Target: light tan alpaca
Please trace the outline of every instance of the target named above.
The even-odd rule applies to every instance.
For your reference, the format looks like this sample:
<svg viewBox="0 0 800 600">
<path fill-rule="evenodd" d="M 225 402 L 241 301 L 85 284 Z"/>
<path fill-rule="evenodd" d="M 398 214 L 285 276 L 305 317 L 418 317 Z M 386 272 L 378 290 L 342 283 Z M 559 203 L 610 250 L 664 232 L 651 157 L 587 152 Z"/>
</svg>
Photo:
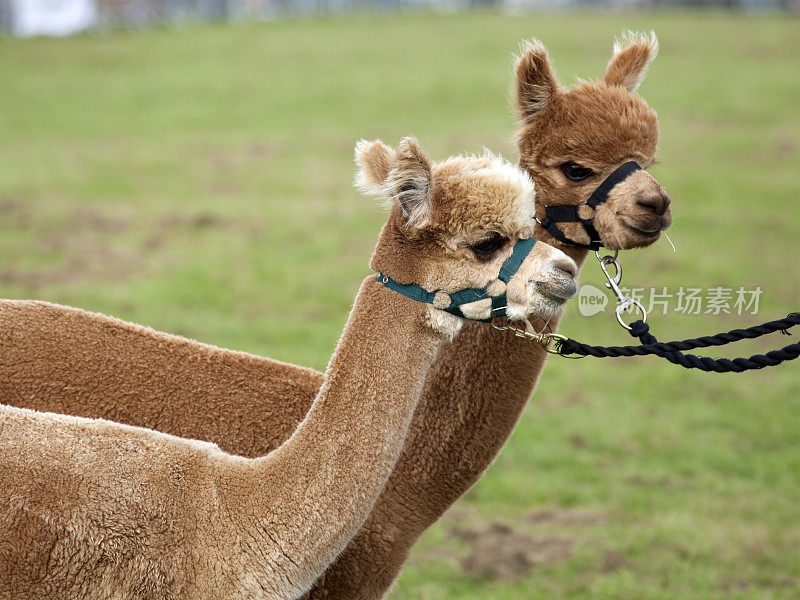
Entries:
<svg viewBox="0 0 800 600">
<path fill-rule="evenodd" d="M 322 373 L 258 357 L 216 348 L 77 309 L 36 302 L 6 301 L 0 303 L 0 401 L 20 406 L 116 420 L 184 436 L 214 441 L 227 451 L 253 457 L 267 453 L 286 440 L 305 415 L 323 380 Z M 318 597 L 344 600 L 380 597 L 394 579 L 416 538 L 480 477 L 509 436 L 538 379 L 546 356 L 532 343 L 499 334 L 481 323 L 466 323 L 456 343 L 444 346 L 430 371 L 402 453 L 391 478 L 364 527 L 315 588 Z M 520 164 L 527 168 L 537 185 L 536 211 L 543 218 L 545 205 L 582 203 L 605 177 L 625 161 L 635 157 L 644 168 L 653 160 L 658 134 L 656 116 L 633 92 L 655 54 L 655 39 L 639 37 L 617 46 L 604 79 L 563 90 L 556 81 L 542 45 L 529 44 L 518 61 L 514 100 L 520 115 Z M 667 198 L 656 182 L 643 172 L 618 185 L 597 212 L 597 228 L 606 246 L 621 249 L 650 245 L 670 222 Z M 537 226 L 535 237 L 557 245 L 582 263 L 586 251 L 558 243 Z M 568 179 L 561 168 L 581 171 L 568 163 L 589 166 L 594 172 L 581 182 Z M 559 225 L 570 238 L 588 242 L 580 224 Z M 495 376 L 502 367 L 505 377 Z"/>
<path fill-rule="evenodd" d="M 454 339 L 464 320 L 444 311 L 452 293 L 468 288 L 486 288 L 492 296 L 506 293 L 509 319 L 554 315 L 577 288 L 574 262 L 561 252 L 541 242 L 532 247 L 507 285 L 497 277 L 519 239 L 531 237 L 534 185 L 526 173 L 494 156 L 450 159 L 432 166 L 412 138 L 404 139 L 396 153 L 379 142 L 359 144 L 357 154 L 364 186 L 392 198 L 393 205 L 369 266 L 383 275 L 365 279 L 311 410 L 289 440 L 263 458 L 248 459 L 224 453 L 217 446 L 115 423 L 0 406 L 0 598 L 105 599 L 288 599 L 304 593 L 358 530 L 392 470 L 418 399 L 425 374 L 444 339 Z M 432 305 L 411 299 L 383 285 L 391 279 L 437 292 Z M 461 305 L 462 314 L 476 318 L 490 317 L 490 299 Z"/>
</svg>

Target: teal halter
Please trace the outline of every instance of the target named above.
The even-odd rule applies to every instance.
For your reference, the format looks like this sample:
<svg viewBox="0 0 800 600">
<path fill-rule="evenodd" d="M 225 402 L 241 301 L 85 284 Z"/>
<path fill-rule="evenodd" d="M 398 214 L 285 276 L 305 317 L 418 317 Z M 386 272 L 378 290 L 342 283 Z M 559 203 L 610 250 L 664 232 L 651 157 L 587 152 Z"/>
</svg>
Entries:
<svg viewBox="0 0 800 600">
<path fill-rule="evenodd" d="M 489 323 L 493 318 L 506 316 L 507 300 L 507 295 L 505 291 L 497 296 L 489 296 L 487 288 L 468 288 L 448 294 L 452 303 L 444 311 L 459 317 L 467 319 L 461 310 L 460 306 L 491 297 L 491 317 L 487 319 L 473 319 Z M 501 267 L 497 278 L 507 285 L 513 276 L 517 272 L 537 241 L 532 238 L 517 240 L 511 255 Z M 414 300 L 426 303 L 433 304 L 436 293 L 428 291 L 418 284 L 402 284 L 379 272 L 377 276 L 379 281 L 387 288 Z"/>
</svg>

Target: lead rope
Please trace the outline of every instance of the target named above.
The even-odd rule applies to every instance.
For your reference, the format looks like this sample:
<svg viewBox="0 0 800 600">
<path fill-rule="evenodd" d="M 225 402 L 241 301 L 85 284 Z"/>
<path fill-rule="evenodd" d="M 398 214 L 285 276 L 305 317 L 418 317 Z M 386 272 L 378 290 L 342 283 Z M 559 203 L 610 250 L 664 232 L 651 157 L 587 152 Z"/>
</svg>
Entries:
<svg viewBox="0 0 800 600">
<path fill-rule="evenodd" d="M 576 355 L 602 358 L 607 357 L 657 355 L 673 363 L 690 369 L 695 368 L 705 371 L 721 373 L 732 372 L 737 373 L 776 365 L 800 357 L 800 343 L 794 343 L 777 350 L 770 351 L 765 354 L 757 354 L 748 358 L 716 359 L 683 353 L 682 351 L 705 347 L 720 346 L 744 339 L 752 339 L 778 331 L 790 336 L 788 329 L 800 323 L 800 313 L 791 313 L 785 318 L 744 329 L 736 329 L 715 335 L 666 343 L 659 342 L 649 331 L 649 326 L 641 319 L 630 324 L 629 331 L 632 336 L 638 338 L 642 344 L 638 346 L 590 346 L 569 338 L 556 340 L 555 351 L 562 356 Z"/>
<path fill-rule="evenodd" d="M 684 354 L 683 351 L 696 348 L 726 345 L 744 339 L 752 339 L 778 331 L 789 336 L 788 328 L 800 324 L 800 313 L 791 313 L 785 318 L 743 329 L 736 329 L 714 335 L 665 343 L 660 342 L 650 333 L 645 308 L 636 300 L 625 296 L 619 287 L 622 271 L 617 252 L 602 257 L 594 251 L 607 281 L 605 285 L 615 294 L 618 303 L 614 313 L 620 325 L 641 342 L 640 346 L 590 346 L 559 334 L 534 332 L 511 325 L 507 327 L 517 336 L 537 342 L 548 352 L 570 358 L 581 358 L 588 356 L 602 358 L 609 357 L 655 355 L 688 369 L 695 368 L 705 371 L 721 373 L 732 372 L 737 373 L 776 365 L 800 357 L 800 343 L 794 343 L 779 349 L 745 358 L 734 359 L 702 357 L 691 354 Z M 633 306 L 642 313 L 642 318 L 627 325 L 622 318 L 622 312 Z M 609 271 L 609 266 L 614 266 L 613 276 Z"/>
</svg>

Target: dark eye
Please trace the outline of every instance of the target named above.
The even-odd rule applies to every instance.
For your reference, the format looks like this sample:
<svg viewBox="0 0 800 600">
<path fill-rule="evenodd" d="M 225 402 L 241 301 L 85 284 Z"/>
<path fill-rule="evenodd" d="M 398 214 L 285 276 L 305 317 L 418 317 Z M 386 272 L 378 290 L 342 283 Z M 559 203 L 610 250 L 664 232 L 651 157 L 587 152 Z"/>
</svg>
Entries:
<svg viewBox="0 0 800 600">
<path fill-rule="evenodd" d="M 488 260 L 500 249 L 508 242 L 509 239 L 499 234 L 493 234 L 470 246 L 471 249 L 479 260 Z"/>
<path fill-rule="evenodd" d="M 593 170 L 571 161 L 565 163 L 561 166 L 561 170 L 567 178 L 573 181 L 580 181 L 585 179 L 594 174 Z"/>
</svg>

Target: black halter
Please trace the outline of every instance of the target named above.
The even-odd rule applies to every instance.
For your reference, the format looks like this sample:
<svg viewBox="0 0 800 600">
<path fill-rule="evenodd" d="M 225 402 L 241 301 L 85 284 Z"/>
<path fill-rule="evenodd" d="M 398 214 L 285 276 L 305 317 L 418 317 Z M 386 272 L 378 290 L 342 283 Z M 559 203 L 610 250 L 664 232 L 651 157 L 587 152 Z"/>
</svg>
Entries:
<svg viewBox="0 0 800 600">
<path fill-rule="evenodd" d="M 538 222 L 551 236 L 565 244 L 573 245 L 596 251 L 603 245 L 599 234 L 594 226 L 594 212 L 592 218 L 584 219 L 579 216 L 578 212 L 580 205 L 567 205 L 545 206 L 545 218 Z M 641 170 L 639 164 L 634 161 L 630 161 L 623 164 L 610 174 L 594 191 L 585 203 L 594 211 L 598 205 L 606 201 L 609 193 L 614 186 L 624 180 L 636 171 Z M 561 222 L 581 222 L 590 240 L 589 244 L 580 243 L 567 237 L 556 225 Z"/>
</svg>

